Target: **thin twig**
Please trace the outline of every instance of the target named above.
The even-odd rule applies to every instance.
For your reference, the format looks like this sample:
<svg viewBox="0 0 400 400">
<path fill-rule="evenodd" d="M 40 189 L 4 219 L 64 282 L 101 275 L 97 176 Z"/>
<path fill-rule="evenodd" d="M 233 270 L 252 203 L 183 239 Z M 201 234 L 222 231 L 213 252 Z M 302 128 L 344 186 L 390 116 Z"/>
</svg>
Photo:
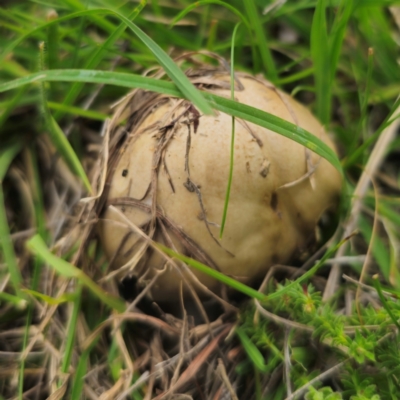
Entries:
<svg viewBox="0 0 400 400">
<path fill-rule="evenodd" d="M 289 344 L 290 328 L 286 328 L 285 330 L 284 343 L 284 380 L 286 384 L 287 397 L 288 395 L 289 397 L 292 393 L 292 387 L 290 377 L 290 367 L 291 369 L 290 353 Z"/>
<path fill-rule="evenodd" d="M 222 380 L 229 392 L 232 400 L 238 400 L 238 398 L 234 389 L 230 381 L 226 371 L 225 366 L 222 360 L 223 359 L 218 359 L 218 365 L 217 370 L 219 373 Z"/>
</svg>

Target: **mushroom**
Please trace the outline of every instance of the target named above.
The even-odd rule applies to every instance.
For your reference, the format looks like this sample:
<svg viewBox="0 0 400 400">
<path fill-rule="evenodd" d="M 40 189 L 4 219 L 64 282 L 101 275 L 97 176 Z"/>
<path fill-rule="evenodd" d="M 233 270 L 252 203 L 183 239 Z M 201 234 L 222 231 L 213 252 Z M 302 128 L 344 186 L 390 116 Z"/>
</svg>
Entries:
<svg viewBox="0 0 400 400">
<path fill-rule="evenodd" d="M 257 125 L 236 118 L 233 175 L 225 232 L 220 240 L 219 233 L 229 173 L 232 116 L 219 112 L 214 115 L 202 115 L 189 101 L 137 90 L 122 104 L 115 121 L 129 117 L 126 137 L 109 166 L 109 189 L 105 195 L 107 203 L 101 219 L 99 232 L 105 253 L 120 276 L 135 275 L 145 283 L 162 270 L 150 291 L 154 301 L 177 300 L 182 285 L 184 294 L 190 284 L 202 295 L 204 286 L 217 293 L 222 285 L 209 276 L 187 267 L 178 262 L 173 265 L 152 248 L 138 229 L 152 239 L 204 263 L 244 283 L 251 284 L 262 278 L 271 266 L 288 262 L 297 254 L 305 250 L 314 237 L 317 224 L 322 214 L 337 205 L 342 185 L 340 174 L 329 162 L 290 139 Z M 235 94 L 237 101 L 263 110 L 298 125 L 315 135 L 333 149 L 333 144 L 321 125 L 309 110 L 265 80 L 237 72 Z M 230 75 L 222 70 L 191 71 L 191 81 L 203 89 L 221 96 L 230 97 Z"/>
</svg>

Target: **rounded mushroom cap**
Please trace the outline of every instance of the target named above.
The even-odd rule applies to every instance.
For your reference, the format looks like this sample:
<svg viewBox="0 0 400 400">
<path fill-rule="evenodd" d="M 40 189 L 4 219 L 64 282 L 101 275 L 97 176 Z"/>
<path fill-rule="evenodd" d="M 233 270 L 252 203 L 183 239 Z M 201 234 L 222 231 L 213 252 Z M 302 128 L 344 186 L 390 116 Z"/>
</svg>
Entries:
<svg viewBox="0 0 400 400">
<path fill-rule="evenodd" d="M 234 168 L 228 212 L 223 238 L 218 239 L 229 173 L 232 116 L 222 113 L 211 116 L 201 115 L 188 101 L 160 96 L 160 100 L 131 132 L 111 178 L 108 200 L 123 212 L 119 214 L 107 208 L 100 225 L 100 235 L 104 248 L 115 269 L 124 266 L 125 275 L 132 265 L 131 273 L 148 280 L 159 270 L 165 268 L 150 291 L 154 299 L 160 301 L 178 298 L 182 286 L 185 293 L 189 284 L 202 294 L 201 283 L 216 293 L 221 284 L 212 278 L 194 270 L 189 271 L 181 264 L 173 266 L 148 246 L 147 242 L 126 224 L 128 220 L 155 240 L 186 254 L 246 283 L 261 279 L 272 265 L 286 263 L 297 253 L 305 249 L 314 235 L 317 223 L 322 213 L 338 203 L 342 183 L 340 174 L 329 162 L 295 142 L 265 128 L 236 118 L 235 127 Z M 265 81 L 242 74 L 237 75 L 244 89 L 235 88 L 235 98 L 240 102 L 263 110 L 298 125 L 316 136 L 333 148 L 332 143 L 321 125 L 306 108 Z M 209 91 L 229 98 L 229 75 L 218 72 L 212 77 L 216 83 Z"/>
</svg>

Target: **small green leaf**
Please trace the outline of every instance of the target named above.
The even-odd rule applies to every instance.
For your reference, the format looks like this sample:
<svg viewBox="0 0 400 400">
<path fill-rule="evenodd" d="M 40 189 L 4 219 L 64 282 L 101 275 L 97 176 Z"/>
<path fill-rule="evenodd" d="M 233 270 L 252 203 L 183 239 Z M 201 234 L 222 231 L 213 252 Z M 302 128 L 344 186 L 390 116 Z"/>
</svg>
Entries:
<svg viewBox="0 0 400 400">
<path fill-rule="evenodd" d="M 235 332 L 238 336 L 247 355 L 253 363 L 256 368 L 261 372 L 266 372 L 269 366 L 265 365 L 265 361 L 263 356 L 260 352 L 256 346 L 248 337 L 245 333 L 240 327 L 236 327 Z"/>
<path fill-rule="evenodd" d="M 43 294 L 34 290 L 26 289 L 22 289 L 22 291 L 28 294 L 41 300 L 50 305 L 57 305 L 62 304 L 66 302 L 69 302 L 74 301 L 76 295 L 68 293 L 56 298 Z"/>
</svg>

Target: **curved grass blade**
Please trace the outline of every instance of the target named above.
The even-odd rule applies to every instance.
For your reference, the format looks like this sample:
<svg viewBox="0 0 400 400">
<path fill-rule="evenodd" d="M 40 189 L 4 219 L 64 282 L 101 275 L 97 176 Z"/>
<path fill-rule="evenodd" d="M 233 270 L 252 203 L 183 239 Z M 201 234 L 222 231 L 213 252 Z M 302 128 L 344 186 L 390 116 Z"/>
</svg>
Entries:
<svg viewBox="0 0 400 400">
<path fill-rule="evenodd" d="M 218 110 L 248 121 L 264 127 L 272 131 L 282 135 L 308 148 L 317 154 L 326 159 L 343 175 L 342 166 L 335 152 L 326 144 L 321 140 L 306 130 L 287 121 L 274 115 L 244 104 L 211 94 L 206 94 L 205 97 L 212 100 L 214 107 Z"/>
<path fill-rule="evenodd" d="M 57 298 L 52 297 L 31 289 L 22 289 L 22 292 L 26 293 L 40 300 L 41 300 L 47 304 L 52 306 L 62 304 L 67 302 L 71 302 L 75 300 L 75 295 L 71 293 L 67 293 L 62 295 Z"/>
<path fill-rule="evenodd" d="M 119 312 L 123 312 L 125 309 L 125 304 L 121 299 L 107 293 L 87 276 L 84 272 L 68 262 L 56 256 L 50 252 L 40 235 L 36 234 L 30 239 L 26 243 L 27 248 L 44 262 L 48 264 L 59 274 L 68 278 L 74 278 L 79 280 L 83 284 L 105 304 Z"/>
<path fill-rule="evenodd" d="M 1 184 L 12 161 L 22 148 L 22 143 L 19 141 L 15 141 L 6 147 L 1 149 L 0 152 L 0 184 Z"/>
<path fill-rule="evenodd" d="M 359 161 L 359 160 L 369 147 L 377 141 L 384 130 L 395 120 L 400 117 L 400 95 L 394 103 L 391 108 L 389 113 L 378 129 L 370 136 L 350 154 L 348 156 L 343 163 L 343 168 L 347 169 L 349 168 Z"/>
<path fill-rule="evenodd" d="M 3 125 L 11 114 L 13 110 L 19 103 L 23 96 L 25 92 L 26 88 L 21 87 L 20 89 L 15 95 L 8 103 L 3 112 L 0 116 L 0 129 L 1 129 Z"/>
<path fill-rule="evenodd" d="M 154 243 L 158 248 L 171 257 L 173 257 L 183 262 L 201 272 L 208 275 L 221 282 L 231 287 L 236 290 L 245 294 L 250 297 L 260 300 L 265 300 L 265 295 L 246 285 L 220 272 L 213 269 L 198 261 L 191 258 L 178 253 L 167 247 L 159 243 Z"/>
<path fill-rule="evenodd" d="M 147 90 L 178 97 L 182 96 L 180 92 L 173 83 L 156 79 L 128 73 L 93 70 L 73 69 L 63 69 L 59 70 L 48 70 L 35 73 L 7 82 L 0 84 L 0 93 L 33 83 L 39 83 L 48 81 L 53 82 L 77 82 L 96 83 L 113 85 L 130 88 L 137 88 Z"/>
<path fill-rule="evenodd" d="M 169 27 L 171 28 L 178 22 L 194 9 L 199 7 L 203 5 L 207 5 L 212 4 L 220 5 L 231 11 L 234 14 L 239 17 L 242 22 L 250 29 L 250 25 L 248 21 L 244 15 L 238 10 L 230 4 L 223 1 L 215 0 L 203 0 L 201 1 L 197 1 L 193 3 L 188 6 L 177 15 L 170 24 Z"/>
<path fill-rule="evenodd" d="M 183 262 L 201 272 L 208 275 L 217 280 L 231 287 L 236 290 L 241 292 L 252 298 L 265 302 L 279 297 L 285 294 L 293 287 L 312 277 L 324 264 L 327 259 L 331 258 L 342 245 L 350 239 L 354 235 L 350 235 L 328 250 L 324 255 L 312 268 L 302 275 L 300 277 L 283 288 L 273 293 L 266 295 L 216 270 L 211 268 L 196 260 L 178 253 L 171 249 L 159 243 L 154 244 L 166 254 Z"/>
<path fill-rule="evenodd" d="M 92 191 L 91 185 L 83 167 L 80 161 L 69 142 L 64 133 L 59 126 L 55 120 L 51 115 L 48 110 L 46 113 L 46 124 L 49 130 L 51 139 L 57 150 L 69 166 L 73 173 L 77 175 L 82 181 L 86 189 L 87 189 L 90 194 Z"/>
<path fill-rule="evenodd" d="M 169 26 L 171 28 L 180 20 L 187 14 L 194 9 L 200 6 L 213 4 L 222 6 L 229 10 L 234 14 L 239 17 L 248 30 L 250 37 L 253 31 L 249 22 L 245 16 L 241 12 L 231 5 L 223 1 L 217 0 L 201 0 L 203 1 L 198 1 L 188 6 L 177 15 L 173 20 Z M 251 40 L 250 44 L 252 52 L 254 58 L 257 51 L 256 46 L 258 45 Z"/>
<path fill-rule="evenodd" d="M 0 292 L 0 304 L 3 302 L 8 303 L 8 304 L 13 306 L 18 309 L 21 310 L 25 309 L 27 305 L 27 301 L 26 300 L 14 295 L 12 295 L 6 292 Z"/>
<path fill-rule="evenodd" d="M 228 182 L 226 191 L 225 200 L 222 219 L 220 231 L 220 239 L 222 238 L 225 226 L 229 202 L 231 187 L 233 176 L 234 154 L 235 130 L 235 118 L 236 117 L 232 116 L 232 131 L 231 136 L 230 159 L 230 164 Z M 231 89 L 231 100 L 234 100 L 234 48 L 236 34 L 239 27 L 240 23 L 236 24 L 232 35 L 231 54 L 231 69 L 230 73 Z"/>
<path fill-rule="evenodd" d="M 218 110 L 261 126 L 289 138 L 306 147 L 327 160 L 343 175 L 341 164 L 336 154 L 331 148 L 318 138 L 304 129 L 278 117 L 266 112 L 244 104 L 209 93 L 203 93 L 204 97 L 210 101 L 210 106 Z M 52 70 L 33 74 L 8 82 L 0 84 L 0 93 L 31 83 L 49 81 L 78 81 L 90 83 L 101 83 L 133 88 L 139 88 L 179 97 L 183 96 L 173 83 L 136 75 L 132 74 L 104 71 L 82 70 Z"/>
<path fill-rule="evenodd" d="M 169 56 L 162 50 L 160 46 L 147 35 L 137 26 L 130 21 L 120 13 L 114 12 L 120 19 L 128 25 L 128 26 L 137 36 L 152 52 L 168 75 L 185 97 L 193 103 L 203 114 L 212 114 L 213 110 L 203 96 L 200 91 L 195 88 L 188 78 L 179 68 Z"/>
<path fill-rule="evenodd" d="M 397 318 L 396 318 L 391 309 L 382 291 L 382 289 L 379 280 L 379 275 L 377 274 L 372 277 L 374 286 L 382 303 L 383 306 L 394 323 L 398 329 L 400 329 L 400 325 Z"/>
</svg>

